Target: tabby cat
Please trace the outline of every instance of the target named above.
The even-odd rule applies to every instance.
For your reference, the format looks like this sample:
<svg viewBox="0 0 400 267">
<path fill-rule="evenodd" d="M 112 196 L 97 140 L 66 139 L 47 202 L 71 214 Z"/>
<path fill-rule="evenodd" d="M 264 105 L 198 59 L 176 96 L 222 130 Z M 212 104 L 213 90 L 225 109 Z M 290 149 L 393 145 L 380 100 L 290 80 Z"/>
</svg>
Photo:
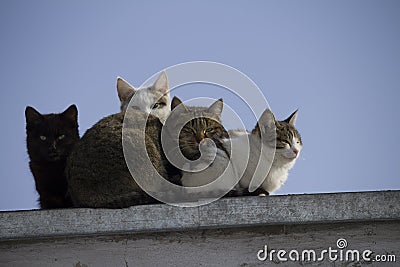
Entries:
<svg viewBox="0 0 400 267">
<path fill-rule="evenodd" d="M 174 97 L 171 105 L 173 110 L 179 106 L 178 112 L 175 115 L 174 111 L 168 121 L 171 128 L 182 128 L 179 134 L 179 147 L 184 157 L 192 161 L 200 158 L 200 143 L 207 138 L 211 139 L 215 142 L 227 137 L 229 136 L 221 123 L 221 116 L 223 108 L 223 99 L 216 100 L 210 107 L 201 107 L 185 106 L 179 98 Z"/>
<path fill-rule="evenodd" d="M 152 186 L 151 178 L 156 175 L 155 171 L 172 183 L 180 185 L 180 171 L 171 165 L 165 156 L 161 143 L 161 133 L 162 125 L 156 117 L 150 115 L 147 121 L 145 135 L 136 126 L 146 120 L 147 114 L 137 110 L 130 110 L 125 118 L 123 113 L 111 115 L 101 120 L 85 133 L 81 140 L 72 153 L 67 164 L 67 174 L 71 196 L 75 206 L 84 207 L 119 208 L 135 205 L 154 203 L 158 202 L 144 192 L 132 177 L 126 164 L 126 160 L 138 168 L 137 172 Z M 188 107 L 182 104 L 182 108 L 173 114 L 172 118 L 167 120 L 167 125 L 175 127 L 184 119 L 189 120 L 185 124 L 179 136 L 179 149 L 186 158 L 195 159 L 199 157 L 199 143 L 205 138 L 216 138 L 220 139 L 227 137 L 227 133 L 219 122 L 223 104 L 221 99 L 208 108 L 196 107 Z M 123 124 L 125 133 L 129 138 L 133 152 L 128 154 L 133 156 L 129 158 L 124 157 L 121 139 Z M 146 142 L 147 156 L 141 150 L 135 153 L 135 148 L 144 138 Z M 156 170 L 144 167 L 148 155 Z M 182 103 L 177 97 L 172 100 L 172 109 Z M 201 118 L 192 120 L 189 118 L 195 113 L 201 115 Z M 153 187 L 156 191 L 167 194 L 169 192 L 162 192 L 163 187 Z M 171 196 L 172 201 L 182 199 L 178 196 Z M 214 118 L 212 119 L 204 119 L 205 116 Z"/>
<path fill-rule="evenodd" d="M 226 167 L 218 158 L 222 157 L 229 161 L 229 148 L 224 147 L 222 141 L 229 137 L 227 132 L 221 123 L 221 116 L 223 108 L 223 102 L 221 98 L 215 102 L 209 107 L 189 107 L 183 104 L 178 98 L 174 98 L 172 102 L 173 109 L 179 106 L 180 110 L 176 117 L 173 111 L 167 121 L 168 123 L 171 118 L 175 123 L 172 128 L 179 128 L 177 124 L 185 124 L 180 131 L 179 138 L 179 148 L 183 155 L 188 161 L 177 166 L 182 170 L 182 175 L 181 182 L 184 187 L 198 187 L 210 183 L 223 172 Z M 197 194 L 192 196 L 192 201 L 196 201 L 196 197 L 214 197 L 207 192 L 204 192 L 202 188 L 192 188 L 189 192 Z M 172 155 L 171 158 L 178 158 L 178 155 Z M 205 169 L 202 172 L 198 169 Z"/>
<path fill-rule="evenodd" d="M 291 114 L 288 118 L 282 121 L 277 121 L 271 110 L 266 109 L 260 118 L 256 126 L 248 137 L 250 142 L 250 156 L 249 163 L 240 181 L 240 188 L 249 189 L 250 182 L 253 178 L 258 159 L 261 165 L 271 166 L 268 173 L 261 174 L 264 178 L 261 186 L 251 193 L 253 195 L 268 195 L 279 189 L 283 185 L 287 179 L 289 170 L 293 167 L 299 155 L 303 145 L 301 137 L 295 126 L 295 122 L 297 117 L 297 110 Z M 244 135 L 232 139 L 232 142 L 236 142 L 241 143 L 246 136 Z M 239 166 L 243 159 L 238 156 L 233 164 L 235 166 Z M 276 151 L 273 157 L 271 152 L 275 146 Z M 260 146 L 263 150 L 260 156 Z"/>
<path fill-rule="evenodd" d="M 154 177 L 157 172 L 166 179 L 176 176 L 176 170 L 168 163 L 161 148 L 160 137 L 162 125 L 158 118 L 138 110 L 130 110 L 128 116 L 124 118 L 125 114 L 121 113 L 114 114 L 104 118 L 97 123 L 85 133 L 71 154 L 67 163 L 66 174 L 68 179 L 69 189 L 74 206 L 79 207 L 106 208 L 121 208 L 136 205 L 154 203 L 158 202 L 143 192 L 143 191 L 132 177 L 125 160 L 134 161 L 134 165 L 140 168 L 140 172 L 143 177 Z M 133 152 L 131 152 L 132 158 L 125 159 L 122 144 L 122 135 L 123 127 L 131 141 Z M 147 155 L 139 150 L 135 152 L 135 144 L 143 140 L 146 142 Z M 148 156 L 155 168 L 144 168 Z M 146 124 L 145 133 L 136 126 L 139 122 Z"/>
<path fill-rule="evenodd" d="M 71 207 L 72 203 L 67 193 L 67 182 L 64 173 L 67 158 L 72 149 L 79 139 L 78 124 L 77 120 L 78 112 L 75 105 L 72 105 L 60 114 L 41 114 L 33 108 L 28 106 L 25 111 L 27 140 L 27 149 L 30 160 L 29 165 L 35 180 L 36 189 L 39 194 L 39 204 L 42 209 L 63 208 Z"/>
<path fill-rule="evenodd" d="M 218 192 L 232 190 L 228 195 L 267 195 L 274 192 L 281 187 L 288 177 L 288 171 L 293 167 L 302 147 L 302 141 L 300 135 L 294 126 L 297 115 L 297 111 L 293 112 L 285 121 L 277 121 L 271 111 L 267 109 L 260 118 L 256 126 L 250 134 L 243 131 L 233 133 L 232 138 L 225 138 L 222 142 L 226 152 L 230 148 L 231 154 L 225 153 L 222 149 L 209 146 L 204 147 L 204 154 L 216 154 L 213 164 L 207 168 L 199 172 L 183 172 L 182 181 L 182 185 L 196 186 L 200 186 L 211 182 L 217 178 L 223 173 L 224 182 L 218 183 L 212 188 Z M 248 190 L 251 181 L 254 177 L 258 177 L 262 182 L 259 188 L 250 193 Z"/>
</svg>

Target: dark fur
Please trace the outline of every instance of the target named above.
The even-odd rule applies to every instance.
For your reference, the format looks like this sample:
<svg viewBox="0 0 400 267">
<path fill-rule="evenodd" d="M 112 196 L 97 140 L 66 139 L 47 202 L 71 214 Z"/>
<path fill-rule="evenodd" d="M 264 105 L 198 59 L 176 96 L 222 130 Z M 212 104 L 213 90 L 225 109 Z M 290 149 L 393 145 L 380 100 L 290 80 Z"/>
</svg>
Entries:
<svg viewBox="0 0 400 267">
<path fill-rule="evenodd" d="M 223 100 L 219 99 L 209 107 L 196 107 L 184 105 L 180 99 L 175 96 L 172 101 L 172 109 L 179 107 L 176 114 L 171 114 L 170 120 L 175 120 L 176 126 L 173 128 L 178 128 L 182 125 L 181 121 L 187 121 L 179 134 L 179 147 L 183 155 L 190 160 L 197 160 L 200 156 L 199 144 L 203 139 L 208 138 L 214 141 L 218 148 L 224 149 L 220 140 L 229 137 L 228 133 L 221 123 L 221 115 L 223 104 Z"/>
<path fill-rule="evenodd" d="M 74 205 L 78 207 L 107 208 L 121 208 L 135 205 L 155 203 L 158 202 L 149 196 L 140 188 L 131 175 L 127 166 L 123 151 L 122 140 L 122 131 L 124 119 L 124 114 L 118 113 L 107 117 L 101 120 L 86 132 L 71 154 L 67 164 L 66 174 L 68 178 L 69 188 Z M 130 109 L 129 113 L 130 123 L 126 124 L 124 130 L 129 132 L 132 148 L 135 149 L 135 144 L 145 138 L 147 154 L 156 170 L 144 168 L 143 167 L 147 157 L 140 151 L 133 155 L 131 159 L 126 159 L 132 161 L 135 166 L 141 167 L 140 172 L 145 177 L 152 177 L 155 170 L 162 176 L 168 179 L 177 174 L 176 170 L 169 165 L 161 148 L 160 137 L 162 125 L 158 118 L 140 111 Z M 144 121 L 148 115 L 145 137 L 134 125 L 139 121 Z"/>
<path fill-rule="evenodd" d="M 59 114 L 49 114 L 43 115 L 38 112 L 32 107 L 27 107 L 25 111 L 28 155 L 30 159 L 29 166 L 35 180 L 36 189 L 39 194 L 39 204 L 42 209 L 63 208 L 71 207 L 72 203 L 67 193 L 67 182 L 64 173 L 67 158 L 74 146 L 78 142 L 79 138 L 77 115 L 77 109 L 75 105 L 71 105 L 67 110 Z M 41 140 L 41 136 L 46 138 L 46 140 Z M 60 136 L 65 136 L 61 139 L 60 140 Z"/>
</svg>

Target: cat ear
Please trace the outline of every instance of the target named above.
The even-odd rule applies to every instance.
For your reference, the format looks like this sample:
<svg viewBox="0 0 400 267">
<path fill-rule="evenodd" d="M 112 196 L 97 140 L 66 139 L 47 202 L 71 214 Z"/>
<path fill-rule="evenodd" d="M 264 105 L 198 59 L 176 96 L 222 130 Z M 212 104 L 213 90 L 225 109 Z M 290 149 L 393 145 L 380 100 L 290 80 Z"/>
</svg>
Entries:
<svg viewBox="0 0 400 267">
<path fill-rule="evenodd" d="M 270 109 L 266 109 L 261 116 L 258 121 L 258 126 L 259 126 L 267 132 L 275 131 L 275 124 L 276 120 L 274 115 L 272 111 Z"/>
<path fill-rule="evenodd" d="M 25 110 L 26 123 L 29 125 L 32 124 L 36 124 L 40 122 L 43 118 L 42 114 L 41 114 L 36 110 L 33 107 L 27 106 Z"/>
<path fill-rule="evenodd" d="M 294 126 L 296 121 L 298 109 L 294 111 L 288 118 L 283 121 L 286 122 L 293 126 Z"/>
<path fill-rule="evenodd" d="M 171 110 L 175 109 L 176 107 L 180 105 L 180 106 L 184 108 L 185 111 L 188 111 L 188 109 L 179 98 L 175 96 L 172 100 L 171 105 Z"/>
<path fill-rule="evenodd" d="M 76 105 L 74 105 L 74 104 L 70 106 L 60 115 L 67 119 L 71 121 L 76 123 L 78 119 L 78 111 Z"/>
<path fill-rule="evenodd" d="M 220 120 L 223 109 L 223 99 L 221 98 L 216 101 L 208 108 L 208 112 L 214 114 Z"/>
<path fill-rule="evenodd" d="M 164 94 L 166 94 L 167 93 L 169 88 L 168 85 L 168 78 L 165 71 L 162 71 L 162 72 L 157 79 L 153 85 L 153 88 L 158 91 L 160 91 Z"/>
<path fill-rule="evenodd" d="M 128 100 L 136 91 L 136 89 L 122 78 L 120 77 L 117 78 L 117 84 L 116 84 L 119 100 L 120 98 L 120 101 Z"/>
</svg>

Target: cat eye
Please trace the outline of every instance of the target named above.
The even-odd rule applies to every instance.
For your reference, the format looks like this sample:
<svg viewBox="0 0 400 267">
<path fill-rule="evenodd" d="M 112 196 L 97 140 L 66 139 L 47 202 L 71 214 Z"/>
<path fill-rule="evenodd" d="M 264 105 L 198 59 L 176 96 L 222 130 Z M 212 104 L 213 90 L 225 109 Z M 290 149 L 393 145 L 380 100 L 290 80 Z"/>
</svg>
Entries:
<svg viewBox="0 0 400 267">
<path fill-rule="evenodd" d="M 46 136 L 42 136 L 41 134 L 40 138 L 43 142 L 44 141 L 48 138 Z"/>
<path fill-rule="evenodd" d="M 208 133 L 214 132 L 216 128 L 207 128 L 206 131 Z"/>
<path fill-rule="evenodd" d="M 152 108 L 153 109 L 160 108 L 166 105 L 166 104 L 162 102 L 157 102 L 159 103 L 154 104 Z"/>
<path fill-rule="evenodd" d="M 65 135 L 61 135 L 57 138 L 60 140 L 64 139 L 65 137 Z"/>
</svg>

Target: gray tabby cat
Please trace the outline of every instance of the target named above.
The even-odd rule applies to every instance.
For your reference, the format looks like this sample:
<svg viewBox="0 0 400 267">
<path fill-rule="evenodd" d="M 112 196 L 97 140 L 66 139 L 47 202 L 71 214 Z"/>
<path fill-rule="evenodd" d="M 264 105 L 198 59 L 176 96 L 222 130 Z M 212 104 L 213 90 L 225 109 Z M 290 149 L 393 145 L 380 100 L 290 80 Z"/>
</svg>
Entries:
<svg viewBox="0 0 400 267">
<path fill-rule="evenodd" d="M 283 185 L 287 179 L 289 171 L 294 165 L 299 155 L 303 145 L 300 134 L 295 127 L 295 123 L 297 116 L 297 110 L 291 114 L 288 118 L 282 121 L 277 121 L 271 110 L 267 109 L 260 118 L 255 128 L 249 136 L 250 146 L 250 158 L 249 163 L 239 183 L 241 188 L 247 189 L 254 174 L 257 156 L 259 156 L 260 164 L 265 164 L 272 159 L 272 164 L 268 173 L 266 174 L 260 187 L 251 194 L 257 195 L 268 195 L 279 189 Z M 273 159 L 268 155 L 274 145 L 276 149 Z M 240 142 L 245 136 L 232 139 L 232 142 Z M 260 147 L 267 152 L 260 155 Z M 240 157 L 236 159 L 236 165 L 241 161 Z"/>
<path fill-rule="evenodd" d="M 223 108 L 223 101 L 221 98 L 208 107 L 185 106 L 179 98 L 174 97 L 171 105 L 173 110 L 179 111 L 177 112 L 172 112 L 171 116 L 168 120 L 168 124 L 166 129 L 174 129 L 183 128 L 179 133 L 179 147 L 185 157 L 191 161 L 196 160 L 200 157 L 200 153 L 199 146 L 201 142 L 207 138 L 214 140 L 220 140 L 229 136 L 221 123 L 221 116 Z"/>
<path fill-rule="evenodd" d="M 169 114 L 171 109 L 170 102 L 170 93 L 168 85 L 168 78 L 165 71 L 163 71 L 152 86 L 144 88 L 136 89 L 126 81 L 120 77 L 117 78 L 117 90 L 118 94 L 121 104 L 120 108 L 121 112 L 125 112 L 133 96 L 135 96 L 134 103 L 131 103 L 131 107 L 132 107 L 145 112 L 153 115 L 157 117 L 164 123 Z"/>
<path fill-rule="evenodd" d="M 140 188 L 131 175 L 125 161 L 121 139 L 123 123 L 132 144 L 130 148 L 135 149 L 135 142 L 146 141 L 147 156 L 143 151 L 139 151 L 127 160 L 134 161 L 134 165 L 138 167 L 142 177 L 156 177 L 156 172 L 174 184 L 180 184 L 180 172 L 170 164 L 166 158 L 161 145 L 161 131 L 162 125 L 157 118 L 150 115 L 147 122 L 145 135 L 136 126 L 140 123 L 145 122 L 147 114 L 137 110 L 130 110 L 124 121 L 124 114 L 120 113 L 109 116 L 101 120 L 86 132 L 69 157 L 66 170 L 71 198 L 75 206 L 79 207 L 110 208 L 120 208 L 135 205 L 154 203 L 158 201 L 150 197 Z M 218 100 L 208 108 L 202 107 L 188 107 L 182 104 L 180 109 L 174 114 L 170 121 L 174 129 L 182 120 L 187 120 L 179 136 L 179 149 L 187 159 L 196 159 L 199 155 L 199 143 L 206 138 L 227 139 L 227 132 L 220 123 L 220 117 L 223 105 L 222 100 Z M 156 170 L 143 167 L 148 156 Z M 177 97 L 172 102 L 173 108 L 182 103 Z M 180 200 L 180 196 L 170 196 L 171 201 Z M 194 114 L 201 116 L 199 118 L 191 119 Z"/>
<path fill-rule="evenodd" d="M 121 113 L 111 115 L 101 120 L 86 132 L 71 154 L 67 163 L 66 172 L 70 193 L 75 207 L 101 207 L 108 208 L 125 207 L 137 204 L 152 203 L 156 201 L 143 192 L 132 178 L 125 162 L 122 145 L 122 131 L 124 119 L 129 103 L 131 107 L 127 121 L 129 135 L 134 140 L 146 140 L 146 148 L 155 170 L 151 168 L 142 170 L 144 175 L 150 176 L 157 172 L 168 179 L 177 176 L 177 170 L 170 165 L 161 150 L 160 135 L 162 126 L 161 122 L 165 121 L 170 112 L 168 80 L 166 73 L 162 72 L 152 86 L 138 90 L 121 78 L 117 78 L 117 89 L 121 104 Z M 137 163 L 144 161 L 148 158 L 138 150 Z M 145 134 L 134 125 L 140 124 L 147 125 Z M 146 123 L 147 113 L 155 116 L 150 115 Z M 132 103 L 129 101 L 135 96 Z"/>
<path fill-rule="evenodd" d="M 174 111 L 168 119 L 173 120 L 176 125 L 172 124 L 174 129 L 178 129 L 182 121 L 188 121 L 180 132 L 179 139 L 179 146 L 186 159 L 191 160 L 178 166 L 182 171 L 182 177 L 181 182 L 183 186 L 192 188 L 186 192 L 191 194 L 190 201 L 196 201 L 196 198 L 213 198 L 215 192 L 207 191 L 202 188 L 197 187 L 210 183 L 223 172 L 226 167 L 226 162 L 229 161 L 229 147 L 223 145 L 223 140 L 229 138 L 228 133 L 222 125 L 221 118 L 223 107 L 223 102 L 221 98 L 215 102 L 208 108 L 202 107 L 189 107 L 185 105 L 178 99 L 174 98 L 172 102 L 172 107 L 175 108 L 179 105 L 180 111 L 178 116 L 174 117 Z M 196 172 L 196 170 L 206 168 L 204 171 Z M 218 159 L 220 158 L 226 159 L 225 161 Z M 197 118 L 188 119 L 195 116 Z M 177 159 L 177 156 L 172 157 Z M 206 167 L 211 164 L 211 167 Z"/>
<path fill-rule="evenodd" d="M 122 144 L 122 130 L 124 123 L 124 113 L 118 113 L 102 119 L 85 133 L 71 154 L 68 160 L 66 170 L 70 194 L 75 207 L 108 208 L 121 208 L 136 205 L 153 203 L 158 202 L 143 192 L 143 191 L 132 177 L 126 164 Z M 166 179 L 178 184 L 179 180 L 173 180 L 177 174 L 177 170 L 171 166 L 166 159 L 161 147 L 160 138 L 162 125 L 158 118 L 137 110 L 131 110 L 125 120 L 124 129 L 132 142 L 132 148 L 135 149 L 135 142 L 146 141 L 147 155 L 140 150 L 132 152 L 136 166 L 144 166 L 148 157 L 155 168 L 144 168 L 140 170 L 143 177 L 154 177 L 157 172 Z M 146 125 L 145 133 L 135 125 L 142 123 Z"/>
<path fill-rule="evenodd" d="M 297 115 L 297 111 L 293 112 L 285 121 L 277 121 L 271 111 L 267 109 L 260 118 L 256 126 L 250 134 L 244 131 L 234 132 L 232 138 L 222 140 L 224 151 L 218 147 L 204 146 L 204 155 L 216 155 L 213 164 L 207 168 L 199 172 L 183 172 L 181 181 L 183 186 L 201 186 L 212 182 L 222 175 L 223 176 L 221 182 L 215 182 L 212 188 L 215 192 L 227 191 L 231 189 L 235 190 L 232 195 L 238 194 L 249 195 L 267 195 L 279 189 L 287 179 L 289 170 L 293 167 L 302 147 L 301 137 L 294 125 Z M 261 186 L 253 192 L 249 194 L 248 190 L 251 180 L 257 176 L 262 182 Z M 225 152 L 232 149 L 231 154 Z"/>
</svg>

